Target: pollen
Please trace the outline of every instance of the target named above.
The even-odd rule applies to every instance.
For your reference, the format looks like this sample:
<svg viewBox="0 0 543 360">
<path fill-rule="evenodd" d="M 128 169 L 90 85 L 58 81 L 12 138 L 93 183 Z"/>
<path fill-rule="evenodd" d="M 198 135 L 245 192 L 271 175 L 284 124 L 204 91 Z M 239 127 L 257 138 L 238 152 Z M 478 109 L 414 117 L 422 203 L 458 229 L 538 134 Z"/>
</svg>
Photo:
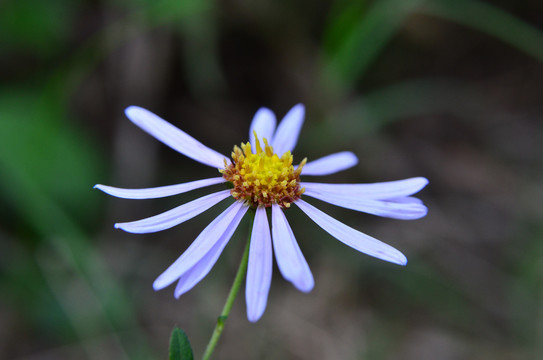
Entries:
<svg viewBox="0 0 543 360">
<path fill-rule="evenodd" d="M 300 173 L 307 160 L 303 159 L 295 170 L 293 164 L 293 157 L 290 151 L 285 152 L 281 157 L 274 153 L 273 148 L 268 144 L 267 139 L 263 138 L 264 146 L 263 150 L 255 132 L 255 143 L 256 153 L 253 153 L 249 142 L 241 144 L 241 148 L 235 145 L 232 155 L 232 164 L 225 163 L 225 169 L 220 171 L 225 179 L 234 185 L 231 191 L 232 196 L 237 200 L 245 201 L 250 206 L 255 207 L 262 206 L 269 207 L 276 203 L 283 208 L 289 208 L 291 203 L 300 198 L 305 189 L 300 187 Z"/>
</svg>

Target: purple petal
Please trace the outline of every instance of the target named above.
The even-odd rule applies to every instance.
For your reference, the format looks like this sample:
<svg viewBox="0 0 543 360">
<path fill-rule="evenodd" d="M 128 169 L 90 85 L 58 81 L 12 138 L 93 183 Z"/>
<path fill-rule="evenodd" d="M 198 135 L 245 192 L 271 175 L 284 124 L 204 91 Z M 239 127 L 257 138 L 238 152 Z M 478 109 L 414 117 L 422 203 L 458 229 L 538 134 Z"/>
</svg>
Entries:
<svg viewBox="0 0 543 360">
<path fill-rule="evenodd" d="M 318 225 L 334 237 L 345 244 L 359 251 L 383 260 L 402 265 L 406 265 L 407 261 L 406 257 L 400 252 L 394 248 L 372 237 L 358 231 L 342 223 L 302 200 L 298 200 L 294 203 Z"/>
<path fill-rule="evenodd" d="M 235 231 L 244 215 L 247 211 L 249 207 L 243 206 L 237 213 L 232 221 L 228 226 L 225 232 L 201 260 L 189 270 L 181 276 L 176 287 L 174 295 L 177 298 L 191 289 L 207 275 L 218 259 L 223 250 Z"/>
<path fill-rule="evenodd" d="M 418 192 L 428 184 L 428 180 L 423 177 L 416 177 L 403 180 L 365 184 L 330 184 L 303 182 L 299 185 L 306 188 L 315 190 L 322 194 L 327 193 L 332 196 L 335 195 L 353 197 L 362 197 L 366 199 L 377 199 L 381 200 L 390 199 L 408 196 Z"/>
<path fill-rule="evenodd" d="M 301 175 L 327 175 L 335 173 L 344 170 L 356 165 L 359 162 L 355 154 L 351 152 L 341 152 L 333 154 L 308 162 L 303 168 Z"/>
<path fill-rule="evenodd" d="M 407 204 L 409 203 L 414 204 L 423 204 L 422 200 L 419 199 L 415 197 L 412 197 L 408 196 L 410 197 L 405 197 L 393 198 L 384 200 L 384 201 L 391 202 Z"/>
<path fill-rule="evenodd" d="M 400 202 L 398 197 L 397 201 L 368 199 L 360 196 L 349 195 L 345 192 L 340 192 L 336 193 L 324 191 L 324 192 L 319 191 L 319 184 L 311 184 L 311 186 L 305 188 L 304 195 L 310 196 L 329 203 L 346 208 L 379 216 L 405 220 L 410 220 L 422 218 L 427 214 L 427 208 L 422 204 L 411 201 L 404 202 Z"/>
<path fill-rule="evenodd" d="M 230 226 L 243 206 L 243 203 L 237 201 L 229 207 L 209 224 L 199 235 L 181 256 L 165 271 L 154 281 L 153 286 L 154 290 L 159 290 L 168 286 L 177 280 L 204 258 L 218 241 L 220 240 L 224 233 L 228 231 Z"/>
<path fill-rule="evenodd" d="M 295 148 L 304 119 L 305 113 L 305 108 L 303 104 L 297 104 L 287 113 L 278 126 L 272 141 L 272 145 L 275 153 L 281 157 L 284 152 L 291 151 Z"/>
<path fill-rule="evenodd" d="M 254 322 L 259 320 L 265 310 L 272 277 L 272 251 L 270 230 L 265 208 L 263 207 L 257 207 L 251 236 L 246 283 L 246 292 L 247 314 L 249 321 Z"/>
<path fill-rule="evenodd" d="M 275 130 L 276 124 L 276 118 L 274 113 L 270 109 L 263 107 L 258 110 L 254 116 L 250 127 L 249 136 L 250 142 L 252 145 L 252 149 L 253 153 L 256 153 L 254 133 L 255 131 L 261 143 L 265 137 L 270 143 Z"/>
<path fill-rule="evenodd" d="M 163 119 L 149 111 L 140 107 L 135 106 L 131 106 L 125 109 L 126 116 L 135 124 L 148 133 L 157 139 L 170 147 L 186 156 L 204 164 L 216 168 L 224 168 L 224 160 L 229 161 L 227 157 L 207 147 L 192 137 Z"/>
<path fill-rule="evenodd" d="M 155 216 L 132 222 L 120 223 L 115 224 L 115 227 L 131 233 L 147 233 L 156 232 L 167 229 L 177 225 L 198 215 L 224 199 L 230 196 L 230 190 L 224 190 L 197 199 Z"/>
<path fill-rule="evenodd" d="M 283 212 L 277 204 L 272 204 L 272 230 L 273 246 L 277 263 L 280 271 L 285 279 L 293 283 L 294 286 L 301 291 L 306 292 L 311 291 L 314 285 L 314 280 L 309 267 L 300 249 L 292 231 Z"/>
<path fill-rule="evenodd" d="M 121 198 L 130 199 L 148 199 L 165 197 L 179 194 L 199 188 L 222 183 L 226 181 L 224 178 L 220 177 L 200 180 L 179 184 L 159 187 L 138 189 L 127 189 L 98 184 L 93 187 L 110 195 Z"/>
</svg>

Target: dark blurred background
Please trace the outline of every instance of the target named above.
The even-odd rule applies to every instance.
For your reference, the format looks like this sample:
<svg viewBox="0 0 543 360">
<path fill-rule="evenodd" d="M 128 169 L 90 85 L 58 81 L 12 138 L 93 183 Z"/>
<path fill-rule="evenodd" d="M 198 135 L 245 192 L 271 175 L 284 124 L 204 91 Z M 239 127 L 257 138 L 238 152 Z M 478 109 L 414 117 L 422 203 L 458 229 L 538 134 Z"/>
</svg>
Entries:
<svg viewBox="0 0 543 360">
<path fill-rule="evenodd" d="M 212 272 L 196 288 L 175 301 L 172 288 L 154 293 L 152 281 L 174 261 L 224 205 L 220 205 L 178 227 L 155 234 L 135 235 L 113 229 L 113 223 L 149 217 L 206 193 L 208 189 L 158 200 L 121 200 L 91 189 L 96 182 L 122 187 L 150 187 L 179 183 L 216 175 L 214 170 L 181 156 L 131 124 L 122 113 L 128 104 L 149 108 L 215 150 L 228 154 L 234 145 L 246 140 L 252 115 L 261 106 L 268 106 L 281 118 L 296 102 L 306 104 L 306 121 L 295 153 L 295 162 L 345 150 L 354 151 L 361 161 L 356 168 L 317 181 L 344 182 L 377 182 L 425 175 L 431 184 L 419 194 L 430 210 L 426 219 L 406 222 L 375 217 L 311 201 L 338 219 L 400 249 L 410 259 L 406 268 L 373 259 L 343 246 L 296 209 L 288 210 L 290 223 L 315 276 L 316 286 L 310 294 L 301 294 L 275 272 L 266 313 L 256 325 L 246 321 L 244 293 L 240 292 L 214 358 L 218 359 L 543 359 L 543 100 L 543 5 L 542 1 L 398 0 L 360 1 L 336 0 L 297 1 L 127 0 L 3 0 L 0 7 L 0 359 L 165 359 L 170 331 L 177 324 L 186 330 L 199 359 L 225 300 L 243 250 L 248 224 L 243 222 Z"/>
</svg>

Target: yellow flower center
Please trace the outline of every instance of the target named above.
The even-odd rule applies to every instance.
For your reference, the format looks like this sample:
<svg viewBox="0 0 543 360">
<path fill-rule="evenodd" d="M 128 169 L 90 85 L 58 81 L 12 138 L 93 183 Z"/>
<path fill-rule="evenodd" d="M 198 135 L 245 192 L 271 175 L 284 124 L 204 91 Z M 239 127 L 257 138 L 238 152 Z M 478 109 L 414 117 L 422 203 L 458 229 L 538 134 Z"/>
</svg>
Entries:
<svg viewBox="0 0 543 360">
<path fill-rule="evenodd" d="M 225 163 L 225 169 L 220 171 L 225 179 L 233 184 L 232 195 L 236 200 L 241 200 L 253 207 L 263 206 L 268 207 L 275 203 L 284 208 L 289 208 L 290 204 L 300 198 L 305 189 L 300 187 L 300 172 L 308 159 L 303 159 L 295 171 L 292 164 L 293 158 L 289 150 L 280 157 L 274 153 L 272 147 L 268 145 L 267 139 L 263 139 L 265 146 L 263 151 L 255 132 L 255 143 L 256 153 L 252 153 L 250 142 L 241 144 L 241 149 L 236 145 L 232 154 L 232 164 Z"/>
</svg>

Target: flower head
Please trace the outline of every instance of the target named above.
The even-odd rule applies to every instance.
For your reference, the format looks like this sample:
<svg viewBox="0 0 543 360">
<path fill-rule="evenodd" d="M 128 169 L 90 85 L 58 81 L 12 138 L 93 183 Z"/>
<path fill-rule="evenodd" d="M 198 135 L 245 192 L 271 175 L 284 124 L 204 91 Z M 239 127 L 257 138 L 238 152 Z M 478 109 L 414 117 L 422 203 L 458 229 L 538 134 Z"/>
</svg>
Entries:
<svg viewBox="0 0 543 360">
<path fill-rule="evenodd" d="M 295 170 L 292 164 L 294 158 L 288 150 L 280 158 L 269 145 L 267 139 L 263 139 L 265 146 L 263 151 L 255 131 L 255 143 L 256 153 L 252 153 L 250 142 L 241 145 L 241 149 L 235 146 L 232 156 L 232 163 L 228 164 L 225 159 L 225 168 L 220 170 L 226 180 L 235 186 L 231 193 L 236 200 L 243 201 L 255 208 L 259 206 L 271 207 L 274 203 L 284 208 L 289 208 L 291 203 L 299 199 L 304 190 L 300 186 L 300 174 L 306 162 L 305 158 Z"/>
<path fill-rule="evenodd" d="M 256 210 L 251 235 L 246 285 L 247 316 L 250 321 L 257 321 L 264 312 L 271 283 L 273 252 L 282 276 L 301 291 L 308 292 L 314 287 L 314 279 L 284 213 L 294 203 L 318 225 L 338 240 L 357 250 L 380 259 L 402 265 L 407 263 L 405 256 L 393 247 L 344 224 L 304 201 L 302 197 L 312 197 L 342 207 L 385 217 L 409 220 L 426 216 L 427 209 L 420 200 L 411 196 L 421 190 L 429 181 L 421 177 L 395 181 L 367 184 L 327 184 L 301 181 L 301 176 L 331 174 L 355 166 L 358 160 L 352 152 L 339 152 L 308 162 L 305 158 L 295 167 L 292 154 L 304 119 L 305 109 L 300 103 L 289 111 L 277 127 L 275 115 L 268 109 L 262 108 L 255 114 L 250 129 L 248 142 L 235 147 L 230 159 L 207 147 L 156 115 L 140 107 L 130 106 L 124 111 L 131 121 L 160 141 L 188 157 L 219 170 L 221 176 L 174 185 L 143 189 L 124 189 L 101 185 L 95 187 L 113 196 L 131 199 L 157 198 L 179 194 L 199 188 L 227 182 L 231 183 L 231 189 L 219 191 L 197 199 L 155 216 L 137 221 L 115 224 L 115 227 L 133 233 L 147 233 L 165 230 L 192 218 L 227 198 L 233 198 L 234 202 L 205 228 L 181 256 L 155 280 L 153 286 L 156 291 L 178 282 L 174 293 L 177 298 L 191 289 L 208 274 L 249 208 Z M 271 231 L 266 212 L 271 207 Z"/>
</svg>

